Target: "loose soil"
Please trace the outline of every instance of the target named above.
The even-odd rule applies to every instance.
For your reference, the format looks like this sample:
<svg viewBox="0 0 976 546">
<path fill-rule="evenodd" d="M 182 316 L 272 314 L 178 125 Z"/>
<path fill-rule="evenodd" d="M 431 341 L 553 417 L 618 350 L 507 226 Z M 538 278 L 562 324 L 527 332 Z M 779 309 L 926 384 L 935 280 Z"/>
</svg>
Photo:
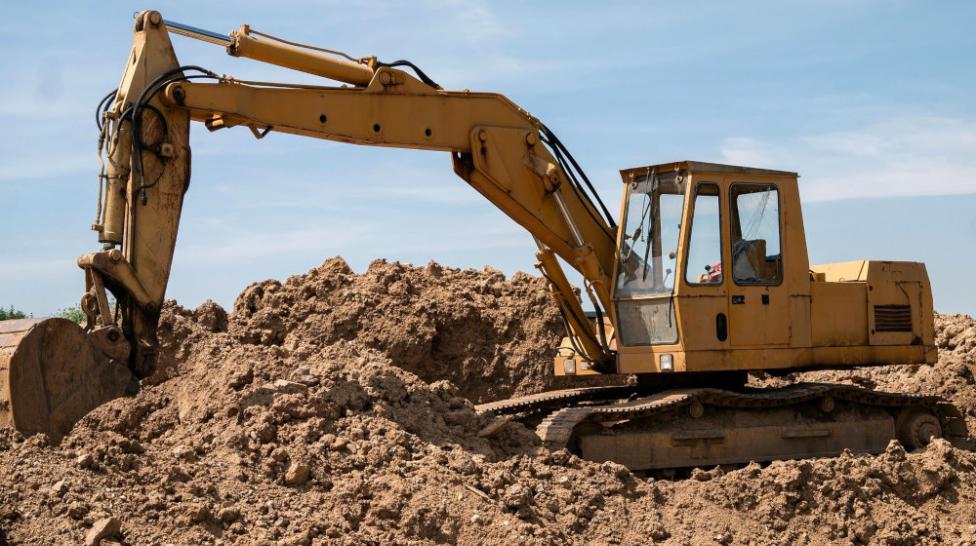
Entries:
<svg viewBox="0 0 976 546">
<path fill-rule="evenodd" d="M 508 279 L 495 270 L 456 270 L 432 263 L 423 268 L 379 261 L 358 275 L 337 257 L 303 275 L 251 285 L 239 296 L 230 315 L 210 301 L 191 311 L 169 301 L 162 314 L 160 370 L 136 395 L 107 403 L 86 416 L 58 446 L 40 434 L 27 438 L 0 428 L 0 543 L 27 544 L 606 544 L 976 544 L 976 452 L 939 440 L 920 452 L 907 453 L 894 441 L 884 453 L 693 471 L 685 480 L 635 475 L 617 464 L 586 462 L 564 451 L 545 451 L 531 432 L 515 422 L 488 439 L 477 435 L 491 421 L 474 413 L 474 403 L 566 386 L 551 375 L 551 360 L 563 328 L 539 278 L 519 273 Z M 809 380 L 851 382 L 885 390 L 942 394 L 960 406 L 976 431 L 976 323 L 968 316 L 937 316 L 939 363 L 931 366 L 897 366 L 840 372 L 813 372 L 786 378 L 755 377 L 757 383 Z"/>
</svg>

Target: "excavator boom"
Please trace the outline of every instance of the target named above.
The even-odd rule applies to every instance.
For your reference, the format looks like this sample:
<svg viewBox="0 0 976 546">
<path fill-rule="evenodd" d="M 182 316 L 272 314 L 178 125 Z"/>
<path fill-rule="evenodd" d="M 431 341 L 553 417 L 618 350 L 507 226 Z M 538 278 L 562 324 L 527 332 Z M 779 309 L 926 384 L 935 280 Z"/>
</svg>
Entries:
<svg viewBox="0 0 976 546">
<path fill-rule="evenodd" d="M 169 278 L 184 198 L 190 182 L 189 124 L 202 121 L 211 131 L 238 126 L 248 127 L 259 139 L 272 131 L 358 144 L 449 152 L 454 172 L 532 234 L 538 245 L 539 266 L 552 282 L 551 289 L 580 355 L 595 368 L 612 366 L 612 352 L 599 327 L 588 319 L 556 256 L 584 275 L 597 308 L 609 309 L 616 226 L 601 202 L 598 207 L 579 178 L 582 174 L 566 149 L 543 124 L 500 94 L 444 91 L 425 74 L 406 60 L 385 64 L 372 57 L 356 59 L 337 52 L 295 44 L 242 26 L 228 36 L 164 20 L 158 12 L 148 11 L 136 15 L 132 46 L 118 90 L 109 93 L 100 106 L 100 202 L 94 229 L 103 248 L 77 259 L 85 274 L 86 290 L 80 303 L 88 318 L 84 330 L 62 319 L 5 325 L 0 363 L 5 382 L 0 384 L 0 420 L 26 431 L 62 436 L 79 417 L 103 401 L 121 395 L 132 382 L 153 375 L 157 349 L 156 329 Z M 225 46 L 230 54 L 321 76 L 347 84 L 341 87 L 242 81 L 178 62 L 169 37 L 171 32 Z M 405 65 L 416 72 L 417 78 L 396 67 Z M 61 398 L 73 400 L 70 411 Z"/>
</svg>

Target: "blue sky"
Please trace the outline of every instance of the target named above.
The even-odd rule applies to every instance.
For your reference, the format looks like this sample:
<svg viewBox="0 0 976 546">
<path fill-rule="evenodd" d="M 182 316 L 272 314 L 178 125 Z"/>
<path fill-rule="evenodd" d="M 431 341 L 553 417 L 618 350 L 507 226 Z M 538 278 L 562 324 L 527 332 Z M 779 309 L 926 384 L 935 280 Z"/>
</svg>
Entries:
<svg viewBox="0 0 976 546">
<path fill-rule="evenodd" d="M 621 197 L 618 169 L 683 158 L 800 171 L 811 259 L 815 263 L 861 258 L 922 260 L 928 264 L 938 310 L 976 314 L 976 292 L 971 286 L 976 263 L 976 59 L 976 4 L 969 2 L 846 1 L 794 2 L 321 2 L 158 2 L 154 7 L 170 19 L 226 33 L 242 24 L 295 40 L 388 60 L 409 58 L 447 88 L 503 92 L 556 131 L 590 175 L 614 213 Z M 192 307 L 208 297 L 226 305 L 251 281 L 300 273 L 337 254 L 361 271 L 376 257 L 422 264 L 431 259 L 453 266 L 533 271 L 533 240 L 453 174 L 446 153 L 366 148 L 275 134 L 256 142 L 245 128 L 212 134 L 196 126 L 191 137 L 194 152 L 193 183 L 187 198 L 169 295 Z M 41 315 L 76 303 L 84 284 L 74 258 L 98 247 L 89 225 L 95 214 L 97 160 L 93 112 L 97 99 L 116 86 L 131 42 L 132 13 L 147 6 L 115 1 L 7 4 L 0 25 L 4 85 L 0 90 L 0 256 L 0 303 Z M 226 56 L 220 48 L 174 36 L 179 59 L 243 78 L 322 83 L 313 77 Z"/>
</svg>

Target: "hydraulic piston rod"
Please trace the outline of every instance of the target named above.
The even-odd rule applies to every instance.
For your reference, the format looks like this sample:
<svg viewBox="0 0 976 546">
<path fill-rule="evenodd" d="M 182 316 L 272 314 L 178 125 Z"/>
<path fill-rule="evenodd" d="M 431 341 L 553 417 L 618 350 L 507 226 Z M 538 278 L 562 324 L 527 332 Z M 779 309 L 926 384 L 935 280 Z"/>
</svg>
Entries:
<svg viewBox="0 0 976 546">
<path fill-rule="evenodd" d="M 352 62 L 313 52 L 313 49 L 328 53 L 329 51 L 278 40 L 257 38 L 254 34 L 260 34 L 244 25 L 229 35 L 219 33 L 164 19 L 164 25 L 170 33 L 180 35 L 226 47 L 230 55 L 249 58 L 259 61 L 320 76 L 361 87 L 367 86 L 373 77 L 375 61 Z"/>
<path fill-rule="evenodd" d="M 163 22 L 169 32 L 222 46 L 227 47 L 233 44 L 233 40 L 230 36 L 168 20 L 164 20 Z"/>
</svg>

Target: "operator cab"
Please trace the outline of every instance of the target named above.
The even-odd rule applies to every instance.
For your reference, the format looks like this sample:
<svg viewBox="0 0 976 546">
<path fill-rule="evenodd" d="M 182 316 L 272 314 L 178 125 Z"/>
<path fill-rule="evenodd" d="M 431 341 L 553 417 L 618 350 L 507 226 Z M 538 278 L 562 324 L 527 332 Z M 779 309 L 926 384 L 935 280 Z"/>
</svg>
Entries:
<svg viewBox="0 0 976 546">
<path fill-rule="evenodd" d="M 755 348 L 760 361 L 753 360 L 748 367 L 761 367 L 765 348 L 809 345 L 809 335 L 791 327 L 792 314 L 804 311 L 790 296 L 806 294 L 809 306 L 809 268 L 799 201 L 796 173 L 690 161 L 683 161 L 621 170 L 625 188 L 613 296 L 618 328 L 616 339 L 619 373 L 720 370 L 739 367 L 726 350 L 732 348 Z"/>
</svg>

